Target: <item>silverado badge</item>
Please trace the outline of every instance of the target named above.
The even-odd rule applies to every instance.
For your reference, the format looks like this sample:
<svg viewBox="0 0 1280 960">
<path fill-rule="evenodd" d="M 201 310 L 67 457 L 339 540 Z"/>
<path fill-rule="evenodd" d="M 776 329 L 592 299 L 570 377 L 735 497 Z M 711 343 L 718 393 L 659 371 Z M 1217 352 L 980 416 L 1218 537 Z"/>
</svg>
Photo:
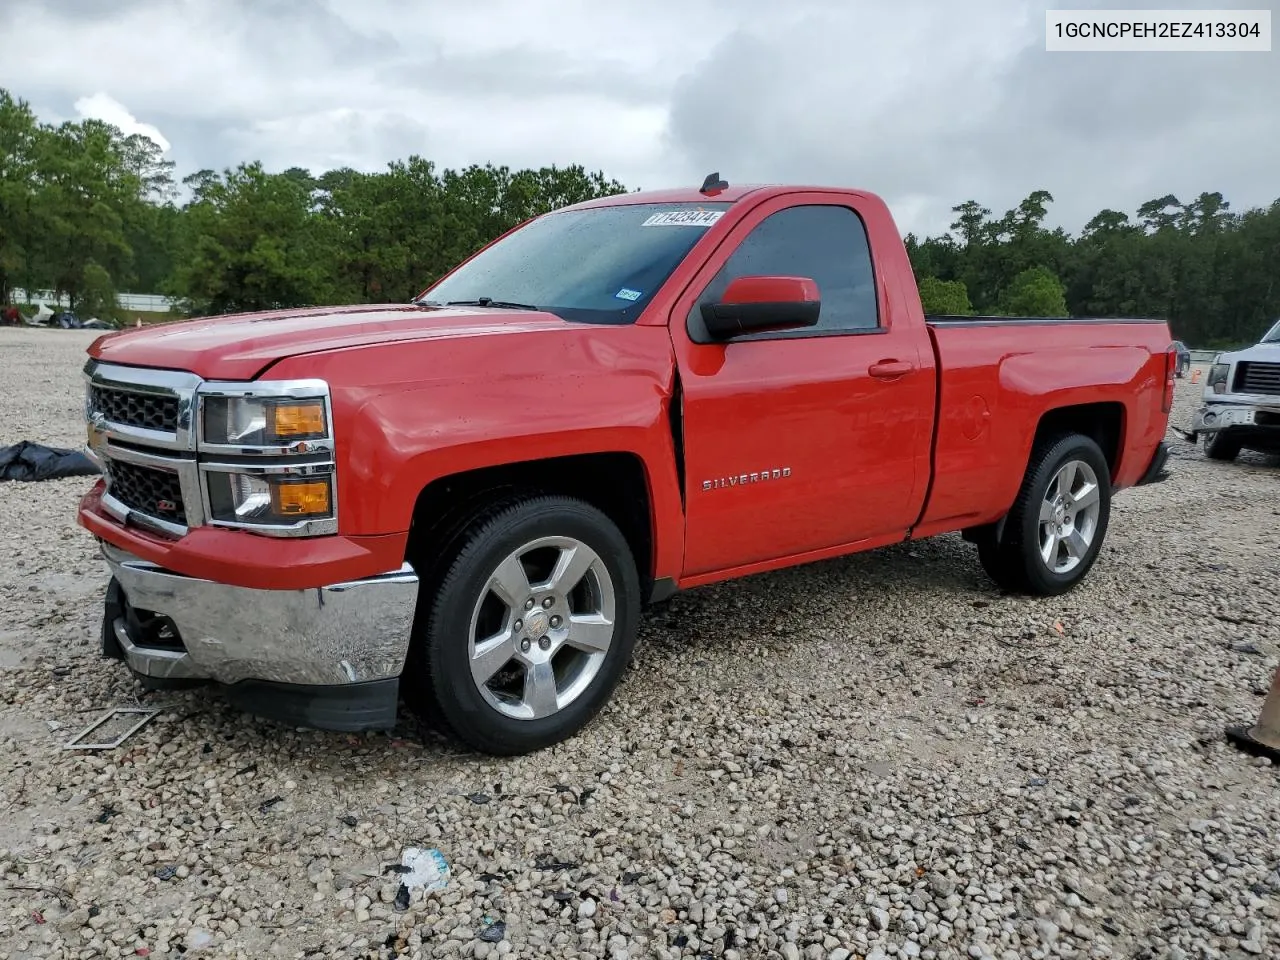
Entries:
<svg viewBox="0 0 1280 960">
<path fill-rule="evenodd" d="M 702 481 L 702 491 L 708 491 L 791 477 L 791 467 L 767 469 L 763 471 L 748 473 Z"/>
</svg>

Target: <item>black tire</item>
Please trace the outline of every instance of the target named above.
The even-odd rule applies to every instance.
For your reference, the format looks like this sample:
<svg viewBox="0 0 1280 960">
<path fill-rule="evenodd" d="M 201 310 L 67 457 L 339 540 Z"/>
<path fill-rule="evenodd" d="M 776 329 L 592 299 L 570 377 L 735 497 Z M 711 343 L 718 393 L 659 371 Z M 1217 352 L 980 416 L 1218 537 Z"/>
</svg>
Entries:
<svg viewBox="0 0 1280 960">
<path fill-rule="evenodd" d="M 1209 459 L 1227 462 L 1234 461 L 1239 455 L 1242 449 L 1242 445 L 1239 441 L 1232 438 L 1229 431 L 1223 430 L 1205 436 L 1205 454 Z"/>
<path fill-rule="evenodd" d="M 112 576 L 109 580 L 105 595 L 100 639 L 101 653 L 104 658 L 125 661 L 125 654 L 115 633 L 114 627 L 115 621 L 123 615 L 123 590 L 117 578 Z"/>
<path fill-rule="evenodd" d="M 479 513 L 454 542 L 438 586 L 423 601 L 427 613 L 418 637 L 410 682 L 423 686 L 433 702 L 431 713 L 455 738 L 484 753 L 505 756 L 526 754 L 566 740 L 586 726 L 609 700 L 632 656 L 640 615 L 640 586 L 635 561 L 623 533 L 603 512 L 579 500 L 562 496 L 524 496 Z M 487 592 L 488 581 L 503 560 L 523 546 L 544 537 L 569 537 L 589 547 L 604 564 L 614 596 L 613 636 L 593 678 L 577 697 L 553 714 L 533 720 L 507 716 L 488 701 L 472 677 L 470 654 L 471 615 Z"/>
<path fill-rule="evenodd" d="M 1111 497 L 1110 470 L 1105 456 L 1095 441 L 1083 435 L 1072 434 L 1047 438 L 1034 446 L 1019 494 L 1005 520 L 1001 536 L 998 540 L 992 526 L 975 536 L 981 565 L 998 585 L 1008 591 L 1043 596 L 1056 596 L 1071 590 L 1085 577 L 1097 559 L 1108 529 Z M 1052 569 L 1040 554 L 1040 508 L 1058 471 L 1071 460 L 1087 464 L 1097 479 L 1099 511 L 1091 540 L 1074 568 L 1060 574 Z"/>
</svg>

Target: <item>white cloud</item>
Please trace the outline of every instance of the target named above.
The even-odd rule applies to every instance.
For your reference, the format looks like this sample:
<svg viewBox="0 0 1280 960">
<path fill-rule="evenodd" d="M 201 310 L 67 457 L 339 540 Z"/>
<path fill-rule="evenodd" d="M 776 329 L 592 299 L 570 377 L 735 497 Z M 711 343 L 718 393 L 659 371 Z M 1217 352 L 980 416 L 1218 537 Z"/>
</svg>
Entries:
<svg viewBox="0 0 1280 960">
<path fill-rule="evenodd" d="M 154 125 L 139 121 L 124 105 L 106 93 L 98 92 L 93 95 L 77 99 L 74 104 L 74 108 L 80 119 L 96 119 L 115 126 L 126 135 L 141 134 L 156 143 L 164 153 L 171 149 L 171 144 Z"/>
</svg>

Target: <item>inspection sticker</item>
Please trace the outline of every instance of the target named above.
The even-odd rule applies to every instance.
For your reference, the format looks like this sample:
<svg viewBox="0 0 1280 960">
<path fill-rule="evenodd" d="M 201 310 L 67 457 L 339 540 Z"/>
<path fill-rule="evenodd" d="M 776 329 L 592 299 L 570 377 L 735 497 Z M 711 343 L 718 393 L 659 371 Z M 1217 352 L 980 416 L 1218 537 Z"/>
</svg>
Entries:
<svg viewBox="0 0 1280 960">
<path fill-rule="evenodd" d="M 615 298 L 630 301 L 637 301 L 642 295 L 641 291 L 634 290 L 629 288 L 622 288 L 615 294 Z"/>
<path fill-rule="evenodd" d="M 653 214 L 643 222 L 640 226 L 682 226 L 709 227 L 718 221 L 723 215 L 723 211 L 701 210 L 678 210 Z"/>
</svg>

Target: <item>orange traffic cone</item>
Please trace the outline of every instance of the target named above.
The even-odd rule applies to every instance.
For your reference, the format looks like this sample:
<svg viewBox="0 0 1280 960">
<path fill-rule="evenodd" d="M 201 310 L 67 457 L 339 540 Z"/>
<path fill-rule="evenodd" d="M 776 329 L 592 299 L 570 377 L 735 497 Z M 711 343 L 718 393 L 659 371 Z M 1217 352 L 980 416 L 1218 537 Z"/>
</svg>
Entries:
<svg viewBox="0 0 1280 960">
<path fill-rule="evenodd" d="M 1192 371 L 1191 383 L 1194 384 L 1200 382 L 1201 372 L 1198 368 Z"/>
<path fill-rule="evenodd" d="M 1263 703 L 1257 723 L 1251 727 L 1240 726 L 1228 728 L 1226 734 L 1227 739 L 1240 749 L 1255 755 L 1270 757 L 1273 762 L 1280 763 L 1280 667 L 1274 673 L 1270 691 Z"/>
</svg>

